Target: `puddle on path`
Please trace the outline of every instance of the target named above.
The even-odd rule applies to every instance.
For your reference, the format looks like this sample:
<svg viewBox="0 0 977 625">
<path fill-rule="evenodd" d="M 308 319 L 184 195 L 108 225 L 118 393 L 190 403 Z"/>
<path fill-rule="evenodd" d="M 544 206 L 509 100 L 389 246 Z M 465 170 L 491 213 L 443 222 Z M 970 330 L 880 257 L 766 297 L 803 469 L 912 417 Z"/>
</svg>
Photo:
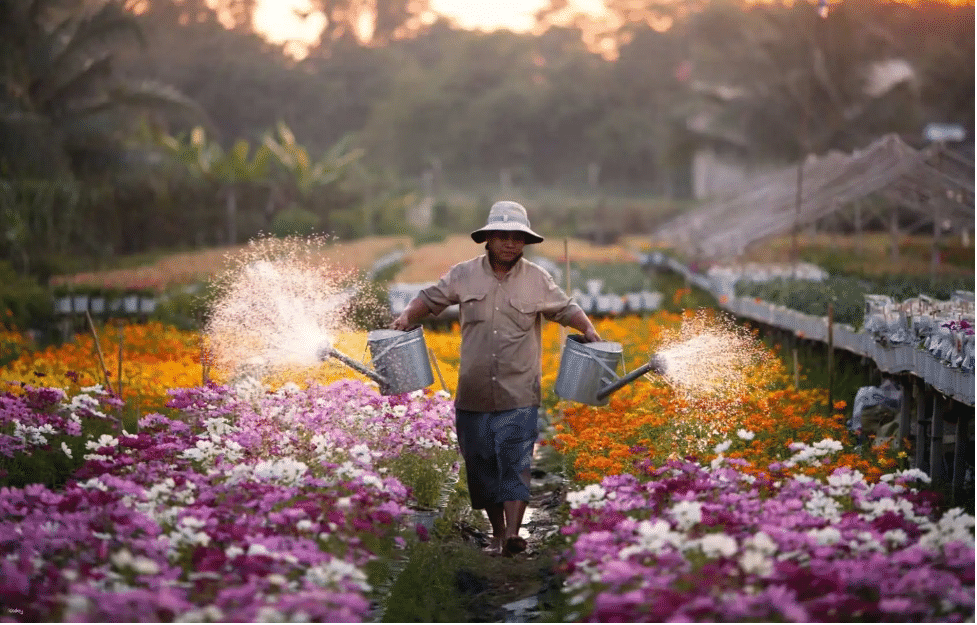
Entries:
<svg viewBox="0 0 977 625">
<path fill-rule="evenodd" d="M 538 597 L 534 596 L 528 598 L 509 603 L 502 606 L 506 614 L 504 622 L 509 623 L 523 623 L 534 622 L 539 616 L 539 601 Z"/>
</svg>

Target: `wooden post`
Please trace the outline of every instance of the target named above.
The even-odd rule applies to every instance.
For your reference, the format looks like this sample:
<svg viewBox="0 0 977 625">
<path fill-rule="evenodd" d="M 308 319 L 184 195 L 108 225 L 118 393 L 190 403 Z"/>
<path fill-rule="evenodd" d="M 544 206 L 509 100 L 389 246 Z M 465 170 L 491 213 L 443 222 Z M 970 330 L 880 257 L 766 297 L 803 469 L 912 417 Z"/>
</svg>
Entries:
<svg viewBox="0 0 977 625">
<path fill-rule="evenodd" d="M 793 363 L 793 369 L 795 389 L 799 389 L 799 372 L 798 353 L 798 349 L 795 344 L 792 349 Z"/>
<path fill-rule="evenodd" d="M 568 247 L 568 238 L 564 237 L 564 248 L 565 270 L 566 275 L 565 279 L 566 285 L 566 291 L 569 296 L 571 286 L 570 273 L 570 261 Z"/>
<path fill-rule="evenodd" d="M 891 261 L 896 264 L 899 260 L 899 236 L 898 213 L 894 210 L 892 211 L 890 223 L 891 247 Z"/>
<path fill-rule="evenodd" d="M 792 275 L 796 279 L 796 270 L 799 259 L 799 240 L 800 220 L 803 192 L 804 168 L 804 163 L 807 151 L 805 149 L 798 162 L 795 193 L 794 220 L 792 234 L 791 262 L 793 266 Z M 806 143 L 807 107 L 804 107 L 804 138 L 802 142 Z"/>
<path fill-rule="evenodd" d="M 202 332 L 200 335 L 200 358 L 202 379 L 201 377 L 202 386 L 206 386 L 209 377 L 208 364 L 208 359 L 205 339 Z"/>
<path fill-rule="evenodd" d="M 930 453 L 930 476 L 933 484 L 944 481 L 945 475 L 943 464 L 943 425 L 944 401 L 942 395 L 938 392 L 933 392 L 933 408 L 931 430 Z"/>
<path fill-rule="evenodd" d="M 121 319 L 117 321 L 118 337 L 119 342 L 118 349 L 117 390 L 120 400 L 123 392 L 123 380 L 122 382 L 123 372 L 124 336 L 124 325 Z"/>
<path fill-rule="evenodd" d="M 834 375 L 833 338 L 833 323 L 834 315 L 833 302 L 828 302 L 828 326 L 827 330 L 828 346 L 828 415 L 832 414 L 833 408 L 833 379 Z"/>
<path fill-rule="evenodd" d="M 927 392 L 922 382 L 917 380 L 916 387 L 917 413 L 917 424 L 915 456 L 915 467 L 928 473 L 928 457 L 926 453 L 928 438 L 928 427 L 929 421 L 927 409 Z"/>
<path fill-rule="evenodd" d="M 933 214 L 933 222 L 932 235 L 930 272 L 931 278 L 935 280 L 940 263 L 940 253 L 939 246 L 941 230 L 940 203 L 939 199 L 932 200 Z"/>
<path fill-rule="evenodd" d="M 435 366 L 435 370 L 437 374 L 443 389 L 447 393 L 449 392 L 444 379 L 441 371 L 439 365 L 438 361 L 433 351 L 433 349 L 429 347 L 428 350 L 431 359 Z"/>
<path fill-rule="evenodd" d="M 91 333 L 93 337 L 97 355 L 104 377 L 107 388 L 111 394 L 115 394 L 113 390 L 105 363 L 98 336 L 90 314 L 86 309 L 85 314 Z"/>
<path fill-rule="evenodd" d="M 966 450 L 968 446 L 968 429 L 967 427 L 969 419 L 964 416 L 962 412 L 958 412 L 955 433 L 956 439 L 954 453 L 952 481 L 952 498 L 955 505 L 960 504 L 963 496 L 964 475 L 966 468 Z"/>
<path fill-rule="evenodd" d="M 905 449 L 906 442 L 910 434 L 910 399 L 912 390 L 910 384 L 907 384 L 904 376 L 900 381 L 900 387 L 902 391 L 899 422 L 899 445 L 901 449 Z"/>
<path fill-rule="evenodd" d="M 570 263 L 568 238 L 564 237 L 564 244 L 565 276 L 566 292 L 567 296 L 570 296 L 571 279 L 570 274 Z M 560 325 L 560 335 L 561 339 L 559 348 L 561 356 L 568 332 L 566 326 Z"/>
</svg>

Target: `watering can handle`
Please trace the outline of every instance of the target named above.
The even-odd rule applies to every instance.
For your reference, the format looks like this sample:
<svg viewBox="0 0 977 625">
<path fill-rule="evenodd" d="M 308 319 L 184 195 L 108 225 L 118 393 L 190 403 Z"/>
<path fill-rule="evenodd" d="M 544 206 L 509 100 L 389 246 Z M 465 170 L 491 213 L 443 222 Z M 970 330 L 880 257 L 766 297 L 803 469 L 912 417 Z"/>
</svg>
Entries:
<svg viewBox="0 0 977 625">
<path fill-rule="evenodd" d="M 402 346 L 417 340 L 417 337 L 406 339 L 398 338 L 398 340 L 393 341 L 379 353 L 371 358 L 371 364 L 375 365 L 375 363 L 379 360 L 388 352 L 393 348 Z"/>
<path fill-rule="evenodd" d="M 588 358 L 589 358 L 595 362 L 612 376 L 616 380 L 619 378 L 615 370 L 613 370 L 601 359 L 594 356 L 590 354 L 582 354 Z"/>
</svg>

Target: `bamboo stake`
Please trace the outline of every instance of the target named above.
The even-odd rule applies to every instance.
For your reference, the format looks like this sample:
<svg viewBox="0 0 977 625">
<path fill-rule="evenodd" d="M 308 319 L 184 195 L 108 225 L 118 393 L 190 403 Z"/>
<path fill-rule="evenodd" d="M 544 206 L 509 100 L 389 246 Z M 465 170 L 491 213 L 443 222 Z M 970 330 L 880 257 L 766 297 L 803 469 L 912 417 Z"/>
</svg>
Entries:
<svg viewBox="0 0 977 625">
<path fill-rule="evenodd" d="M 566 283 L 566 291 L 569 295 L 571 285 L 570 278 L 570 261 L 568 247 L 568 238 L 564 237 L 564 255 L 565 261 Z"/>
<path fill-rule="evenodd" d="M 438 360 L 435 355 L 432 348 L 429 347 L 428 350 L 430 356 L 435 366 L 435 370 L 437 374 L 443 389 L 447 393 L 449 392 L 439 366 Z"/>
<path fill-rule="evenodd" d="M 202 387 L 207 385 L 209 370 L 207 353 L 205 339 L 202 332 L 200 335 L 200 357 L 202 377 Z"/>
<path fill-rule="evenodd" d="M 565 274 L 566 292 L 567 296 L 570 296 L 570 264 L 568 246 L 568 238 L 564 237 L 564 244 Z M 561 356 L 568 332 L 566 326 L 560 325 L 560 350 Z"/>
<path fill-rule="evenodd" d="M 833 348 L 833 324 L 834 314 L 833 303 L 828 302 L 828 326 L 827 330 L 828 338 L 828 415 L 833 411 L 833 371 L 834 367 Z"/>
<path fill-rule="evenodd" d="M 114 394 L 104 359 L 97 332 L 92 319 L 88 310 L 86 309 L 85 314 L 90 330 L 93 336 L 96 350 L 100 365 L 104 375 L 106 386 L 110 393 Z"/>
<path fill-rule="evenodd" d="M 123 356 L 124 334 L 124 326 L 122 320 L 118 320 L 117 325 L 119 341 L 118 350 L 118 363 L 117 380 L 118 394 L 120 398 L 122 397 L 123 383 L 122 379 L 123 373 Z"/>
<path fill-rule="evenodd" d="M 795 389 L 799 389 L 799 371 L 798 354 L 798 350 L 796 346 L 792 348 L 793 364 L 793 373 L 794 379 Z"/>
</svg>

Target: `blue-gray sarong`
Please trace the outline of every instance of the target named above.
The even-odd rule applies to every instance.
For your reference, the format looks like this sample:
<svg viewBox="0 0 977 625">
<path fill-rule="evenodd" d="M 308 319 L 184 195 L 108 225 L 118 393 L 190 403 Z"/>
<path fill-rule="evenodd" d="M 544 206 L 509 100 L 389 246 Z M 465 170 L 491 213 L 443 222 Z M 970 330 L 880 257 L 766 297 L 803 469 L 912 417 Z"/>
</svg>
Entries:
<svg viewBox="0 0 977 625">
<path fill-rule="evenodd" d="M 456 410 L 456 431 L 461 454 L 465 460 L 468 488 L 473 509 L 484 509 L 487 505 L 509 501 L 529 501 L 529 485 L 522 480 L 522 473 L 530 468 L 534 446 L 538 437 L 538 407 L 531 406 L 498 412 L 475 412 Z"/>
</svg>

